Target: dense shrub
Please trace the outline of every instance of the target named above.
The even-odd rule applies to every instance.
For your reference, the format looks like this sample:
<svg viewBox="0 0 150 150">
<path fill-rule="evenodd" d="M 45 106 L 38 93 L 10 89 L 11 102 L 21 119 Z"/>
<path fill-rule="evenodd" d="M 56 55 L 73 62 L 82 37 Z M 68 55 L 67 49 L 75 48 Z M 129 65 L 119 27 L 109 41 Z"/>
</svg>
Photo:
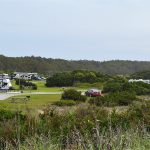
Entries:
<svg viewBox="0 0 150 150">
<path fill-rule="evenodd" d="M 128 111 L 118 113 L 114 110 L 108 111 L 108 109 L 101 108 L 94 106 L 82 105 L 77 107 L 73 110 L 64 110 L 63 112 L 51 106 L 44 108 L 44 113 L 37 116 L 33 116 L 28 113 L 18 117 L 19 112 L 15 114 L 5 111 L 0 111 L 3 119 L 0 120 L 0 148 L 5 150 L 11 145 L 15 149 L 19 149 L 21 145 L 24 146 L 26 140 L 28 147 L 27 149 L 49 149 L 48 141 L 53 145 L 57 145 L 59 148 L 57 149 L 89 149 L 90 146 L 93 149 L 112 149 L 117 147 L 117 149 L 128 149 L 131 144 L 132 140 L 139 136 L 143 139 L 148 139 L 145 145 L 149 150 L 148 144 L 150 120 L 150 102 L 144 102 L 143 104 L 136 106 L 129 107 Z M 41 147 L 39 141 L 43 140 L 44 143 Z M 142 142 L 137 140 L 136 142 Z M 25 150 L 25 147 L 21 148 Z M 135 137 L 133 136 L 135 132 Z M 51 148 L 54 149 L 54 146 Z M 142 146 L 143 149 L 143 143 Z"/>
<path fill-rule="evenodd" d="M 11 119 L 15 117 L 16 113 L 9 110 L 5 111 L 7 110 L 1 109 L 0 112 L 0 121 L 2 121 L 4 119 Z"/>
<path fill-rule="evenodd" d="M 58 87 L 71 86 L 73 85 L 73 79 L 71 73 L 67 73 L 66 72 L 62 73 L 59 73 L 55 74 L 51 77 L 47 78 L 46 82 L 46 86 L 49 87 L 56 87 L 54 86 Z"/>
<path fill-rule="evenodd" d="M 32 90 L 37 90 L 37 88 L 38 88 L 36 84 L 32 83 L 32 84 L 31 88 L 32 86 Z"/>
<path fill-rule="evenodd" d="M 133 90 L 135 91 L 137 95 L 146 95 L 150 94 L 150 85 L 142 82 L 136 82 L 132 83 L 129 84 L 132 84 Z"/>
<path fill-rule="evenodd" d="M 90 104 L 95 104 L 97 106 L 126 106 L 132 104 L 133 101 L 137 100 L 135 93 L 126 92 L 125 90 L 125 92 L 121 92 L 113 93 L 107 95 L 103 97 L 102 96 L 100 97 L 91 98 L 89 101 Z"/>
<path fill-rule="evenodd" d="M 48 87 L 52 87 L 56 86 L 60 87 L 67 86 L 72 86 L 76 84 L 77 83 L 90 83 L 90 84 L 98 82 L 102 82 L 102 83 L 109 79 L 110 78 L 112 78 L 108 75 L 106 75 L 99 72 L 90 71 L 80 70 L 75 70 L 77 71 L 69 72 L 57 73 L 53 75 L 54 76 L 48 78 L 46 81 L 46 86 Z"/>
<path fill-rule="evenodd" d="M 123 84 L 128 83 L 129 82 L 125 79 L 124 78 L 115 76 L 113 79 L 106 82 L 103 87 L 103 91 L 104 93 L 115 92 L 119 92 L 120 91 L 121 93 L 122 89 Z"/>
<path fill-rule="evenodd" d="M 103 88 L 103 92 L 106 93 L 120 92 L 125 91 L 130 92 L 134 92 L 138 95 L 145 95 L 150 94 L 150 85 L 142 82 L 137 82 L 129 83 L 128 81 L 120 82 L 110 81 L 106 83 Z"/>
<path fill-rule="evenodd" d="M 62 100 L 55 102 L 54 105 L 61 106 L 71 106 L 76 105 L 76 102 L 72 100 Z"/>
<path fill-rule="evenodd" d="M 65 90 L 63 94 L 62 95 L 62 99 L 64 100 L 68 100 L 81 101 L 86 101 L 87 97 L 86 99 L 86 96 L 80 94 L 82 93 L 79 91 L 74 90 L 76 89 L 68 89 L 70 90 Z"/>
<path fill-rule="evenodd" d="M 103 87 L 103 83 L 99 82 L 94 83 L 90 84 L 92 83 L 82 83 L 78 82 L 73 85 L 75 87 L 86 89 L 90 87 L 99 88 L 97 89 L 102 89 Z"/>
<path fill-rule="evenodd" d="M 128 111 L 126 116 L 130 117 L 128 118 L 132 124 L 135 124 L 133 125 L 140 123 L 138 122 L 143 122 L 143 124 L 145 124 L 149 132 L 150 132 L 150 101 L 146 101 L 141 104 L 135 104 L 130 107 Z"/>
<path fill-rule="evenodd" d="M 146 70 L 146 71 L 137 72 L 131 75 L 130 78 L 135 79 L 146 79 L 147 80 L 148 79 L 149 81 L 150 77 L 150 70 Z"/>
<path fill-rule="evenodd" d="M 103 88 L 103 93 L 114 92 L 119 91 L 117 92 L 121 91 L 121 87 L 122 87 L 121 83 L 116 83 L 118 82 L 114 83 L 116 82 L 111 82 L 106 84 L 105 84 Z"/>
<path fill-rule="evenodd" d="M 37 90 L 37 85 L 34 83 L 27 81 L 23 79 L 16 79 L 16 85 L 20 85 L 20 89 L 22 89 L 22 90 L 26 88 L 29 88 L 33 90 Z"/>
</svg>

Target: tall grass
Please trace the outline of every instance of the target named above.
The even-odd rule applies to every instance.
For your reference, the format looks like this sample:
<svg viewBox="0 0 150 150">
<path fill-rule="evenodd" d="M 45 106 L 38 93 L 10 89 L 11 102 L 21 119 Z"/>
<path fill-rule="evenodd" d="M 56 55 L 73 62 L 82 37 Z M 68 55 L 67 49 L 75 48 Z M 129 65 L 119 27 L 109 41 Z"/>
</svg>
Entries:
<svg viewBox="0 0 150 150">
<path fill-rule="evenodd" d="M 60 139 L 59 137 L 57 143 L 53 142 L 53 138 L 50 135 L 46 136 L 40 135 L 29 138 L 26 139 L 19 147 L 20 150 L 30 150 L 28 149 L 35 150 L 57 150 L 61 149 L 72 150 L 119 150 L 149 150 L 150 148 L 150 135 L 146 132 L 139 130 L 140 129 L 134 130 L 130 129 L 130 130 L 125 131 L 119 128 L 117 129 L 119 130 L 111 130 L 107 132 L 99 132 L 98 128 L 93 128 L 92 133 L 90 136 L 86 135 L 82 135 L 77 129 L 72 132 L 70 136 L 68 135 L 69 136 L 60 135 Z M 16 146 L 14 146 L 9 142 L 5 142 L 5 150 L 16 150 Z M 64 145 L 62 137 L 66 139 L 66 143 Z"/>
<path fill-rule="evenodd" d="M 124 112 L 118 114 L 115 110 L 111 112 L 103 108 L 96 107 L 83 105 L 78 107 L 72 111 L 72 110 L 61 109 L 57 109 L 51 106 L 44 109 L 44 114 L 40 114 L 35 116 L 31 115 L 29 111 L 25 115 L 18 111 L 14 112 L 1 110 L 0 113 L 0 148 L 3 150 L 43 150 L 58 150 L 62 149 L 67 150 L 125 150 L 150 150 L 150 124 L 149 120 L 150 114 L 150 105 L 147 103 L 146 105 L 144 104 L 138 107 L 136 106 L 131 106 L 128 111 Z"/>
</svg>

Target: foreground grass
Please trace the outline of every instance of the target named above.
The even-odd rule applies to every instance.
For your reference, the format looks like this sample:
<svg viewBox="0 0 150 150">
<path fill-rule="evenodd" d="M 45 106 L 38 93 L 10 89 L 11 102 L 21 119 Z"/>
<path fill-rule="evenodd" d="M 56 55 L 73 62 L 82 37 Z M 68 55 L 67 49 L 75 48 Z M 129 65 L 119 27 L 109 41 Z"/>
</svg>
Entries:
<svg viewBox="0 0 150 150">
<path fill-rule="evenodd" d="M 26 114 L 25 117 L 16 117 L 14 114 L 11 118 L 11 115 L 8 116 L 8 112 L 5 113 L 1 111 L 2 116 L 0 122 L 2 126 L 0 126 L 0 131 L 1 135 L 0 142 L 3 147 L 3 150 L 17 150 L 15 149 L 24 150 L 82 150 L 150 150 L 150 142 L 149 121 L 149 114 L 146 112 L 149 112 L 149 106 L 144 105 L 140 108 L 131 107 L 128 112 L 120 114 L 114 112 L 110 114 L 106 109 L 102 108 L 87 106 L 82 105 L 73 111 L 68 110 L 61 113 L 56 110 L 50 106 L 44 109 L 44 114 L 32 118 L 30 113 Z M 138 114 L 140 110 L 147 113 L 140 116 Z M 6 119 L 4 119 L 4 115 Z"/>
<path fill-rule="evenodd" d="M 69 144 L 65 147 L 67 148 L 62 148 L 62 144 L 61 146 L 60 143 L 54 144 L 50 136 L 45 137 L 41 135 L 42 136 L 37 136 L 27 139 L 26 140 L 24 143 L 19 146 L 20 148 L 20 150 L 27 150 L 31 149 L 36 150 L 62 150 L 60 149 L 69 150 L 113 150 L 149 150 L 150 148 L 150 143 L 149 134 L 145 133 L 142 135 L 140 135 L 138 131 L 128 130 L 128 131 L 121 133 L 121 131 L 117 133 L 117 132 L 110 131 L 110 133 L 97 133 L 97 135 L 95 135 L 95 142 L 93 142 L 92 136 L 91 138 L 83 139 L 82 135 L 79 135 L 79 137 L 76 137 L 75 141 L 73 143 L 75 144 Z M 14 146 L 8 144 L 6 149 L 4 150 L 15 150 L 16 147 L 12 147 Z M 75 143 L 77 142 L 78 144 Z"/>
<path fill-rule="evenodd" d="M 13 98 L 10 98 L 4 101 L 0 101 L 0 108 L 4 108 L 9 110 L 10 109 L 23 109 L 27 108 L 34 109 L 39 109 L 43 107 L 44 106 L 46 106 L 60 100 L 61 96 L 62 95 L 53 95 L 47 94 L 43 95 L 45 94 L 39 95 L 34 95 L 30 94 L 32 95 L 24 95 L 12 97 L 14 98 L 17 97 L 15 98 L 21 97 L 21 98 L 23 97 L 30 96 L 30 100 L 25 104 L 22 100 L 17 100 L 17 103 L 11 103 L 11 99 Z"/>
</svg>

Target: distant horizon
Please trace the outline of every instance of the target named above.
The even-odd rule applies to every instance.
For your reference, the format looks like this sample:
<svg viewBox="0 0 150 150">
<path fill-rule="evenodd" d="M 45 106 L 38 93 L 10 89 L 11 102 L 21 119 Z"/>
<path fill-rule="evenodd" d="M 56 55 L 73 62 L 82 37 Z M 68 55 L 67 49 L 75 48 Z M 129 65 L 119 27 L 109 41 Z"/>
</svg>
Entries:
<svg viewBox="0 0 150 150">
<path fill-rule="evenodd" d="M 118 60 L 125 60 L 150 61 L 150 22 L 149 18 L 150 10 L 150 1 L 146 0 L 127 0 L 123 1 L 117 0 L 48 0 L 0 0 L 0 53 L 1 53 L 7 56 L 29 56 L 34 55 L 49 58 L 58 58 L 68 60 L 94 60 L 99 61 Z"/>
<path fill-rule="evenodd" d="M 87 59 L 69 59 L 61 58 L 47 57 L 36 55 L 38 56 L 33 55 L 29 55 L 15 56 L 9 56 L 4 54 L 0 54 L 1 55 L 7 57 L 15 58 L 24 57 L 39 57 L 49 59 L 59 59 L 69 61 L 92 61 L 103 62 L 107 61 L 105 62 L 110 61 L 131 61 L 146 62 L 150 62 L 150 60 L 136 60 L 122 59 L 115 59 L 101 60 Z"/>
</svg>

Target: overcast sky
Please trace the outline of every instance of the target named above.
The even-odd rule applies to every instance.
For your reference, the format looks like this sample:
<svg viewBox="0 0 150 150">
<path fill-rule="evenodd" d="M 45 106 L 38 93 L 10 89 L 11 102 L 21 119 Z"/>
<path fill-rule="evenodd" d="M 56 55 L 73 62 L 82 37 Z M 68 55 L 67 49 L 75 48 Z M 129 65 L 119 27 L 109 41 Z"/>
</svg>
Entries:
<svg viewBox="0 0 150 150">
<path fill-rule="evenodd" d="M 0 0 L 0 54 L 8 56 L 19 56 L 32 55 L 46 57 L 57 58 L 72 59 L 77 60 L 81 59 L 100 60 L 120 59 L 135 60 L 150 60 L 150 0 Z"/>
</svg>

